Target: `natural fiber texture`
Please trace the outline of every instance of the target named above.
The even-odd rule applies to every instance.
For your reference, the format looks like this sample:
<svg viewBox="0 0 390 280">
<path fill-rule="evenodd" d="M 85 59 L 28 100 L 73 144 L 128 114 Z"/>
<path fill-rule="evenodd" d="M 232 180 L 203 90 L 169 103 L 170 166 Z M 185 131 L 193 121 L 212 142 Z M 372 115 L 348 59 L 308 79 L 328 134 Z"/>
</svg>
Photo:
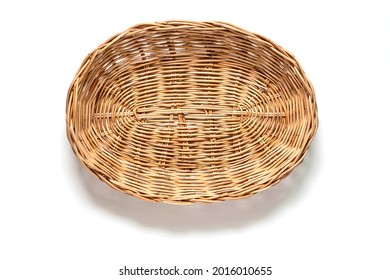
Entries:
<svg viewBox="0 0 390 280">
<path fill-rule="evenodd" d="M 66 112 L 67 136 L 74 151 L 85 167 L 113 188 L 143 199 L 180 204 L 196 202 L 213 202 L 246 197 L 277 183 L 292 171 L 302 160 L 316 132 L 318 123 L 314 91 L 299 64 L 292 55 L 268 39 L 226 23 L 172 21 L 159 23 L 137 25 L 111 38 L 99 46 L 85 58 L 68 91 Z"/>
</svg>

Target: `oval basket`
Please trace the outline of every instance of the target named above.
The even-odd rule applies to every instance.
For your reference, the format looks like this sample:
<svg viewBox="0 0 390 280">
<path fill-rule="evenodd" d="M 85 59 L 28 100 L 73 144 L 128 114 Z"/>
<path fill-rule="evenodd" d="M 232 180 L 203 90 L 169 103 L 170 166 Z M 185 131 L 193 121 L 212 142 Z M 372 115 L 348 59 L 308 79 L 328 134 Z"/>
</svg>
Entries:
<svg viewBox="0 0 390 280">
<path fill-rule="evenodd" d="M 145 200 L 182 204 L 198 202 L 213 202 L 246 197 L 275 184 L 290 173 L 303 159 L 318 127 L 316 102 L 313 88 L 299 64 L 291 54 L 268 39 L 226 23 L 208 22 L 170 21 L 138 25 L 114 36 L 99 46 L 85 58 L 68 91 L 66 111 L 67 136 L 73 150 L 83 165 L 99 178 L 115 189 Z"/>
</svg>

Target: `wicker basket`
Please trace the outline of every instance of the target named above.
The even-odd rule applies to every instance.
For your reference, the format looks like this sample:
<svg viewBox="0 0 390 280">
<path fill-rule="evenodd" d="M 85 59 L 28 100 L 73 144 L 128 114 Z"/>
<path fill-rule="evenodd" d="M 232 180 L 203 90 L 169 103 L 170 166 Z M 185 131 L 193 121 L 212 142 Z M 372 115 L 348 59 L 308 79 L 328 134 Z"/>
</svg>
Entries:
<svg viewBox="0 0 390 280">
<path fill-rule="evenodd" d="M 111 38 L 99 46 L 86 57 L 75 77 L 68 92 L 66 110 L 67 136 L 74 152 L 86 168 L 113 188 L 142 199 L 179 204 L 199 202 L 213 202 L 246 197 L 275 184 L 287 175 L 302 161 L 315 134 L 318 124 L 316 102 L 313 88 L 296 59 L 285 50 L 266 38 L 226 23 L 208 22 L 170 21 L 166 22 L 137 25 Z"/>
</svg>

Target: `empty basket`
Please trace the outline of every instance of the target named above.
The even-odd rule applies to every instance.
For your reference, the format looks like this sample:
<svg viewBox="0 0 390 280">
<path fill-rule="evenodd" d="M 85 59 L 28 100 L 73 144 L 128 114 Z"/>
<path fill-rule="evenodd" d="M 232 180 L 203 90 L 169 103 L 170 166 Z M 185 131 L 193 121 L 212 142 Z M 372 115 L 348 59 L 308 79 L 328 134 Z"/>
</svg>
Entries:
<svg viewBox="0 0 390 280">
<path fill-rule="evenodd" d="M 318 124 L 316 102 L 313 88 L 299 64 L 291 54 L 268 39 L 226 23 L 208 22 L 170 21 L 166 22 L 136 25 L 114 36 L 99 46 L 85 58 L 68 91 L 66 110 L 67 135 L 73 150 L 84 166 L 99 178 L 113 188 L 142 199 L 179 204 L 199 202 L 213 202 L 246 197 L 277 183 L 292 171 L 303 159 L 316 132 Z"/>
</svg>

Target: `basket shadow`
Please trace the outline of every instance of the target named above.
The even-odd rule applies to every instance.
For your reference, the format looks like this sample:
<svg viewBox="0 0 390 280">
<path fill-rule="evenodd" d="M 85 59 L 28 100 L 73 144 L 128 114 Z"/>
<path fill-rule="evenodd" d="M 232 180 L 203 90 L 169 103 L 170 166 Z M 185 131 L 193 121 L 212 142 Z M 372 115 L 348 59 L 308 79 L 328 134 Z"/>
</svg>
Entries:
<svg viewBox="0 0 390 280">
<path fill-rule="evenodd" d="M 319 162 L 319 155 L 318 142 L 319 136 L 317 131 L 317 137 L 313 142 L 304 160 L 289 176 L 273 187 L 247 198 L 210 204 L 196 204 L 184 206 L 150 202 L 144 201 L 112 189 L 98 179 L 80 164 L 69 147 L 66 157 L 69 161 L 71 176 L 77 176 L 76 180 L 79 180 L 84 188 L 88 202 L 92 202 L 92 207 L 97 207 L 104 211 L 108 211 L 113 215 L 118 216 L 132 223 L 136 223 L 145 227 L 167 230 L 173 232 L 208 231 L 226 229 L 234 229 L 250 225 L 270 218 L 276 213 L 287 207 L 297 199 L 307 186 Z"/>
</svg>

